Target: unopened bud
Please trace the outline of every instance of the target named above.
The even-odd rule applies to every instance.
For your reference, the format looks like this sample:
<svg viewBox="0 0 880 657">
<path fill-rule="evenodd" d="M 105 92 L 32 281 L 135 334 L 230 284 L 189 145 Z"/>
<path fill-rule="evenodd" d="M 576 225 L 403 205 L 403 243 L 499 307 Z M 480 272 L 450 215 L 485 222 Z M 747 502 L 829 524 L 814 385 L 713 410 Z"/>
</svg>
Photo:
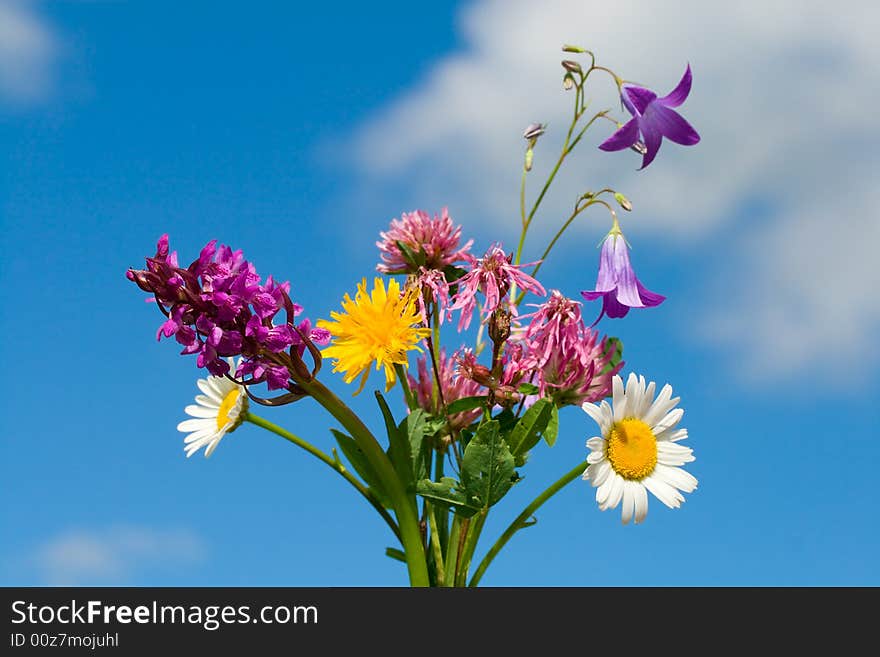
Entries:
<svg viewBox="0 0 880 657">
<path fill-rule="evenodd" d="M 578 46 L 577 46 L 567 44 L 562 47 L 562 52 L 581 53 L 585 53 L 586 50 Z"/>
<path fill-rule="evenodd" d="M 539 123 L 532 123 L 528 125 L 523 134 L 523 138 L 527 140 L 534 140 L 541 136 L 545 131 L 546 125 Z"/>
<path fill-rule="evenodd" d="M 644 143 L 640 141 L 636 141 L 630 148 L 637 153 L 644 156 L 647 152 L 647 148 Z"/>
<path fill-rule="evenodd" d="M 488 326 L 488 333 L 493 342 L 497 345 L 504 343 L 510 335 L 511 317 L 509 312 L 503 308 L 499 308 L 491 314 Z"/>
<path fill-rule="evenodd" d="M 564 68 L 568 71 L 572 73 L 580 73 L 582 70 L 580 65 L 578 62 L 571 60 L 563 60 L 561 63 Z"/>
<path fill-rule="evenodd" d="M 573 76 L 571 73 L 567 72 L 564 77 L 563 82 L 563 89 L 568 90 L 572 89 L 575 85 L 575 81 Z"/>
<path fill-rule="evenodd" d="M 530 146 L 526 152 L 525 157 L 525 161 L 524 165 L 525 171 L 531 171 L 532 167 L 533 159 L 533 150 Z"/>
<path fill-rule="evenodd" d="M 614 195 L 615 200 L 617 201 L 621 208 L 627 211 L 632 211 L 632 204 L 622 193 L 616 192 Z"/>
</svg>

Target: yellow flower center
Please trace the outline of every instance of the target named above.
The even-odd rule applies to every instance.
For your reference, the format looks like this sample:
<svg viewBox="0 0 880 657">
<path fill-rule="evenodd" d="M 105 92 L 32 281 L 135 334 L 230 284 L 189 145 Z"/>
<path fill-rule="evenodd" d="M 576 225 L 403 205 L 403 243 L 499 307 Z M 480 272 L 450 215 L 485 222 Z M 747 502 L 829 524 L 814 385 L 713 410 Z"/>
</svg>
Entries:
<svg viewBox="0 0 880 657">
<path fill-rule="evenodd" d="M 653 472 L 657 463 L 657 443 L 656 438 L 648 425 L 638 418 L 626 418 L 612 425 L 606 441 L 605 454 L 615 472 L 625 479 L 632 480 L 641 480 Z"/>
<path fill-rule="evenodd" d="M 225 396 L 220 405 L 217 415 L 217 427 L 218 431 L 223 429 L 230 421 L 229 413 L 235 405 L 238 400 L 240 393 L 239 388 L 234 388 Z"/>
</svg>

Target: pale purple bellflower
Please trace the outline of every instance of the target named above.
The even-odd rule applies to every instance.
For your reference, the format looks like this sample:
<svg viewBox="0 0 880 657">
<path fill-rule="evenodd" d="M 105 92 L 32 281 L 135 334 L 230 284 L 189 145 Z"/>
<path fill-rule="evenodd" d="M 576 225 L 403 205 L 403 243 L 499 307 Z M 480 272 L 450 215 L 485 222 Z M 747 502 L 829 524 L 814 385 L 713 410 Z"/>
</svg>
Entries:
<svg viewBox="0 0 880 657">
<path fill-rule="evenodd" d="M 594 325 L 605 315 L 611 318 L 620 318 L 625 316 L 631 308 L 654 307 L 663 302 L 666 297 L 648 290 L 637 278 L 629 259 L 629 248 L 615 217 L 611 231 L 606 236 L 602 245 L 597 283 L 594 290 L 580 292 L 584 299 L 591 301 L 601 297 L 603 301 L 602 310 Z"/>
</svg>

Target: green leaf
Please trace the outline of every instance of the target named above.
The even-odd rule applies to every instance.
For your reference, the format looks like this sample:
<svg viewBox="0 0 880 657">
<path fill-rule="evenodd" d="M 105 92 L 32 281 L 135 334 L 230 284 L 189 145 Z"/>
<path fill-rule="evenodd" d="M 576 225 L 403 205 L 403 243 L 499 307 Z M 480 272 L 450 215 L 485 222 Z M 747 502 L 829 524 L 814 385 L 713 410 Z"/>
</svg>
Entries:
<svg viewBox="0 0 880 657">
<path fill-rule="evenodd" d="M 389 440 L 388 454 L 393 466 L 405 489 L 411 491 L 414 485 L 412 453 L 408 435 L 400 429 L 395 421 L 386 401 L 379 391 L 375 391 L 375 395 L 384 419 Z M 416 502 L 413 497 L 413 504 Z"/>
<path fill-rule="evenodd" d="M 430 427 L 427 422 L 427 414 L 421 409 L 415 409 L 403 420 L 397 429 L 408 437 L 413 465 L 413 482 L 429 476 L 428 468 L 431 446 L 426 438 L 433 433 L 429 431 Z"/>
<path fill-rule="evenodd" d="M 401 550 L 396 548 L 391 547 L 387 547 L 385 551 L 386 556 L 393 559 L 401 562 L 406 563 L 406 557 L 405 553 Z"/>
<path fill-rule="evenodd" d="M 555 441 L 558 430 L 558 412 L 554 402 L 549 398 L 542 398 L 529 408 L 510 433 L 508 439 L 511 452 L 514 456 L 522 456 L 536 445 L 543 435 L 551 446 Z M 548 429 L 552 426 L 550 431 L 553 435 L 547 436 Z"/>
<path fill-rule="evenodd" d="M 396 240 L 396 244 L 408 262 L 416 268 L 423 266 L 427 258 L 427 254 L 422 246 L 417 254 L 407 245 L 402 241 Z"/>
<path fill-rule="evenodd" d="M 551 411 L 551 416 L 546 428 L 543 433 L 543 438 L 551 448 L 555 444 L 558 434 L 559 424 L 558 407 L 553 403 Z"/>
<path fill-rule="evenodd" d="M 493 419 L 498 421 L 500 426 L 500 432 L 503 436 L 507 436 L 509 433 L 517 423 L 518 419 L 513 411 L 509 408 L 505 408 L 495 416 Z"/>
<path fill-rule="evenodd" d="M 525 382 L 520 384 L 517 389 L 520 394 L 529 395 L 534 395 L 539 393 L 540 389 L 539 387 L 533 384 Z"/>
<path fill-rule="evenodd" d="M 450 285 L 462 277 L 467 273 L 467 270 L 457 267 L 453 265 L 447 265 L 443 270 L 444 275 L 446 280 Z"/>
<path fill-rule="evenodd" d="M 471 501 L 477 503 L 484 508 L 492 506 L 506 494 L 514 482 L 514 458 L 499 431 L 499 422 L 492 420 L 481 425 L 465 450 L 462 461 L 461 472 L 462 484 Z"/>
<path fill-rule="evenodd" d="M 387 508 L 391 508 L 388 495 L 381 479 L 376 473 L 366 457 L 353 439 L 347 435 L 334 429 L 330 429 L 341 450 L 352 467 L 361 477 L 382 505 Z"/>
<path fill-rule="evenodd" d="M 467 493 L 462 489 L 457 481 L 450 477 L 443 477 L 440 482 L 434 482 L 428 479 L 420 480 L 416 485 L 416 492 L 423 497 L 432 501 L 443 508 L 453 508 L 457 514 L 463 517 L 470 517 L 480 510 L 480 506 L 470 499 Z"/>
<path fill-rule="evenodd" d="M 622 341 L 615 337 L 607 337 L 605 343 L 605 347 L 603 351 L 603 357 L 613 352 L 613 354 L 608 364 L 602 369 L 601 373 L 604 374 L 613 370 L 622 361 L 623 346 Z"/>
<path fill-rule="evenodd" d="M 484 404 L 487 398 L 484 394 L 483 396 L 474 396 L 461 398 L 452 402 L 447 405 L 447 414 L 452 415 L 478 408 Z"/>
</svg>

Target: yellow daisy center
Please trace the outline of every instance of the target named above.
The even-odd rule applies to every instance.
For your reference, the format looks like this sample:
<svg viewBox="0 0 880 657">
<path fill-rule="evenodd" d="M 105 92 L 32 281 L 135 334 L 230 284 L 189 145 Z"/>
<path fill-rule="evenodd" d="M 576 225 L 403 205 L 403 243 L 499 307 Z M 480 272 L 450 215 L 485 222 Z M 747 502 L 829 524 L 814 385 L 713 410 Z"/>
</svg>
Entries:
<svg viewBox="0 0 880 657">
<path fill-rule="evenodd" d="M 650 427 L 640 419 L 632 418 L 626 418 L 613 424 L 606 440 L 605 454 L 615 472 L 625 479 L 632 480 L 641 480 L 653 472 L 657 463 L 657 440 Z"/>
<path fill-rule="evenodd" d="M 223 429 L 230 421 L 229 413 L 233 408 L 238 400 L 240 393 L 239 388 L 234 388 L 223 399 L 218 410 L 216 422 L 218 431 Z"/>
</svg>

